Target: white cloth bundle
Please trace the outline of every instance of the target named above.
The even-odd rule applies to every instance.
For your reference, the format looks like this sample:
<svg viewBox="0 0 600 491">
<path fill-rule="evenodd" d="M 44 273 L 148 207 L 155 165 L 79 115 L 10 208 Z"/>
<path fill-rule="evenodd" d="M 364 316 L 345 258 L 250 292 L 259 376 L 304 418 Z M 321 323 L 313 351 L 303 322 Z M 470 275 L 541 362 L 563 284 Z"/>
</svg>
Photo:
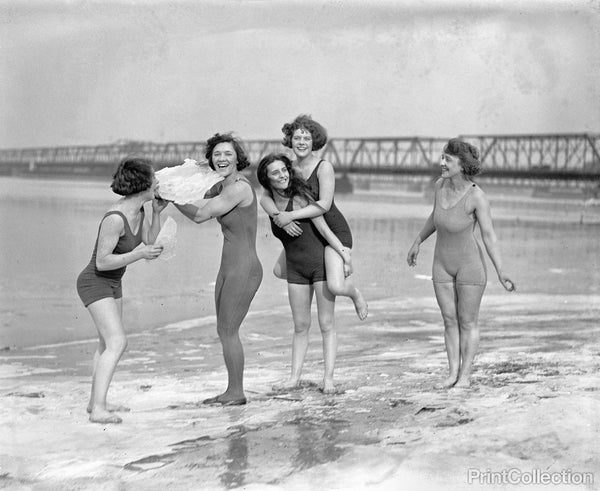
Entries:
<svg viewBox="0 0 600 491">
<path fill-rule="evenodd" d="M 156 172 L 155 175 L 158 181 L 158 192 L 161 198 L 169 200 L 179 204 L 186 204 L 196 202 L 202 199 L 208 190 L 217 183 L 224 179 L 220 176 L 206 164 L 198 164 L 197 160 L 189 159 L 185 159 L 184 163 L 177 166 L 164 168 Z"/>
<path fill-rule="evenodd" d="M 177 241 L 176 235 L 177 229 L 177 224 L 173 218 L 169 216 L 162 225 L 161 229 L 155 241 L 155 244 L 163 246 L 163 250 L 159 257 L 161 259 L 168 260 L 175 256 L 175 248 Z"/>
</svg>

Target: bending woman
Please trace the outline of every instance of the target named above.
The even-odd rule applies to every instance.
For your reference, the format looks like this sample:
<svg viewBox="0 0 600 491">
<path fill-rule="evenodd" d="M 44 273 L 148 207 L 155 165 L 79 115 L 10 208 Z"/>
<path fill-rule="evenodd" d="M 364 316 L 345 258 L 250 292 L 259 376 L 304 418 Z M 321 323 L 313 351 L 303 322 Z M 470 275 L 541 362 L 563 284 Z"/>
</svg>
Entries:
<svg viewBox="0 0 600 491">
<path fill-rule="evenodd" d="M 324 365 L 323 393 L 335 393 L 333 378 L 337 348 L 337 340 L 334 319 L 335 296 L 328 288 L 325 260 L 325 248 L 330 244 L 333 250 L 349 264 L 351 258 L 344 246 L 331 230 L 321 215 L 312 219 L 302 219 L 297 221 L 297 227 L 301 229 L 301 233 L 295 236 L 289 235 L 271 221 L 271 228 L 274 235 L 282 241 L 284 247 L 289 300 L 294 324 L 294 331 L 292 349 L 292 366 L 290 379 L 274 386 L 275 389 L 298 387 L 309 340 L 308 336 L 311 320 L 311 305 L 314 292 L 317 301 L 318 319 L 323 341 Z M 296 176 L 289 158 L 283 154 L 269 154 L 260 161 L 257 171 L 258 180 L 268 194 L 279 211 L 288 212 L 305 207 L 314 201 L 310 188 L 304 181 Z"/>
<path fill-rule="evenodd" d="M 493 264 L 499 281 L 507 291 L 514 291 L 517 285 L 502 271 L 502 263 L 492 222 L 489 203 L 482 189 L 471 180 L 481 169 L 478 150 L 471 144 L 452 138 L 444 148 L 441 160 L 441 178 L 436 182 L 434 208 L 408 253 L 407 261 L 410 266 L 415 266 L 421 243 L 437 231 L 432 273 L 435 295 L 442 314 L 445 328 L 444 336 L 449 365 L 449 375 L 439 386 L 444 388 L 469 386 L 473 361 L 479 345 L 478 317 L 481 301 L 487 282 L 487 275 L 484 255 L 474 233 L 478 224 L 487 253 Z"/>
<path fill-rule="evenodd" d="M 313 152 L 322 149 L 327 141 L 327 133 L 324 127 L 307 115 L 300 115 L 291 123 L 285 124 L 281 130 L 284 134 L 283 145 L 292 149 L 296 158 L 294 166 L 299 176 L 306 181 L 316 201 L 302 208 L 291 211 L 282 211 L 278 210 L 269 194 L 265 193 L 261 199 L 261 204 L 277 226 L 284 228 L 287 233 L 294 236 L 302 232 L 294 222 L 298 220 L 323 216 L 327 224 L 343 245 L 346 251 L 351 255 L 353 242 L 351 231 L 346 219 L 334 203 L 335 177 L 333 167 L 331 163 L 316 156 Z M 362 320 L 366 319 L 368 312 L 368 304 L 349 276 L 352 272 L 351 263 L 346 262 L 332 247 L 328 246 L 325 249 L 325 261 L 327 272 L 327 284 L 331 293 L 337 296 L 346 296 L 352 299 L 358 316 Z M 278 277 L 285 277 L 285 259 L 282 255 L 276 264 L 274 272 Z"/>
<path fill-rule="evenodd" d="M 150 160 L 143 158 L 128 158 L 121 162 L 113 176 L 111 187 L 115 193 L 124 196 L 102 217 L 91 260 L 77 278 L 77 291 L 83 303 L 90 313 L 98 331 L 99 343 L 94 355 L 91 396 L 87 409 L 90 421 L 100 423 L 121 423 L 122 419 L 112 411 L 129 411 L 127 407 L 108 404 L 106 400 L 108 389 L 117 365 L 127 345 L 122 316 L 122 278 L 128 265 L 141 259 L 155 259 L 162 251 L 162 247 L 153 245 L 160 230 L 160 213 L 167 204 L 154 196 L 156 181 Z M 152 224 L 145 217 L 143 204 L 152 200 Z M 138 248 L 142 242 L 147 245 Z"/>
<path fill-rule="evenodd" d="M 215 294 L 217 329 L 228 374 L 228 385 L 224 393 L 202 401 L 207 404 L 236 405 L 247 404 L 243 385 L 244 353 L 239 334 L 239 330 L 262 280 L 262 268 L 256 252 L 257 212 L 257 201 L 255 193 L 249 181 L 239 172 L 250 164 L 240 141 L 228 133 L 215 135 L 207 141 L 206 156 L 211 168 L 225 179 L 217 185 L 220 189 L 217 195 L 209 198 L 201 209 L 194 205 L 175 205 L 184 215 L 197 223 L 202 223 L 215 217 L 220 224 L 224 238 L 220 268 L 216 279 Z"/>
</svg>

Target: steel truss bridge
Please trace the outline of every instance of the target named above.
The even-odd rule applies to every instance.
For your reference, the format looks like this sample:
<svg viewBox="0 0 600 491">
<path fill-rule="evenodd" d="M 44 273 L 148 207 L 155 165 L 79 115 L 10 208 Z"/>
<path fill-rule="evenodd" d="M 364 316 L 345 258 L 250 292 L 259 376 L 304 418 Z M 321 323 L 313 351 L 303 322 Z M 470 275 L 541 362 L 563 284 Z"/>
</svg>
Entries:
<svg viewBox="0 0 600 491">
<path fill-rule="evenodd" d="M 524 181 L 535 180 L 569 181 L 573 183 L 596 183 L 600 181 L 600 134 L 574 133 L 568 134 L 495 135 L 460 135 L 461 139 L 467 140 L 479 148 L 483 165 L 482 177 Z M 106 176 L 111 174 L 118 162 L 127 155 L 135 154 L 150 157 L 158 168 L 179 164 L 186 158 L 204 161 L 204 142 L 153 143 L 147 142 L 120 142 L 115 144 L 91 146 L 71 146 L 44 148 L 0 149 L 0 174 L 9 175 L 89 175 Z M 447 138 L 415 137 L 391 137 L 387 138 L 332 138 L 321 152 L 322 157 L 328 160 L 343 174 L 398 175 L 426 178 L 439 171 L 437 165 Z M 290 152 L 277 140 L 245 140 L 245 145 L 252 163 L 256 164 L 264 154 L 272 152 Z"/>
</svg>

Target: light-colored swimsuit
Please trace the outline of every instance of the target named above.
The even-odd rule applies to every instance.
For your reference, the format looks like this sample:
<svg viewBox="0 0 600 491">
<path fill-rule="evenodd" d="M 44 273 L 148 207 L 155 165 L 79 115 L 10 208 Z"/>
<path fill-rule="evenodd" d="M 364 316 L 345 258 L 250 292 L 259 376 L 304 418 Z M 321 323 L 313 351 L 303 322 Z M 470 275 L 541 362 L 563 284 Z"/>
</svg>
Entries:
<svg viewBox="0 0 600 491">
<path fill-rule="evenodd" d="M 481 285 L 485 286 L 487 282 L 487 274 L 484 256 L 481 247 L 474 234 L 475 226 L 477 221 L 475 215 L 467 213 L 466 208 L 467 199 L 475 185 L 474 183 L 454 206 L 444 209 L 440 204 L 437 196 L 440 191 L 436 191 L 433 221 L 436 232 L 436 240 L 433 263 L 432 276 L 433 281 L 439 283 L 453 282 L 459 284 Z"/>
</svg>

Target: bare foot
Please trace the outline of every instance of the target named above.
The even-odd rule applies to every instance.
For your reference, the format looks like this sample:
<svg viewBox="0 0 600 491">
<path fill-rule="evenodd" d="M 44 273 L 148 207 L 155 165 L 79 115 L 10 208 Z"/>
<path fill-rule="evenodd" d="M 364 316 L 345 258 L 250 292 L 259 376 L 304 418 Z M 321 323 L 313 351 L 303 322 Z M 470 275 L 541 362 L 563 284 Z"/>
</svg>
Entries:
<svg viewBox="0 0 600 491">
<path fill-rule="evenodd" d="M 368 314 L 368 305 L 361 293 L 357 288 L 356 290 L 357 294 L 357 298 L 354 302 L 355 309 L 358 316 L 361 321 L 363 321 L 367 318 Z"/>
<path fill-rule="evenodd" d="M 447 389 L 453 387 L 457 382 L 457 377 L 455 376 L 449 376 L 441 382 L 434 385 L 436 386 L 433 386 L 437 389 Z"/>
<path fill-rule="evenodd" d="M 325 394 L 334 394 L 336 393 L 336 389 L 332 379 L 324 379 L 323 387 L 322 392 Z"/>
<path fill-rule="evenodd" d="M 300 379 L 287 379 L 287 380 L 280 382 L 275 383 L 272 387 L 272 390 L 277 391 L 295 389 L 300 387 L 299 380 Z"/>
<path fill-rule="evenodd" d="M 90 422 L 98 423 L 103 424 L 117 424 L 122 423 L 122 419 L 118 416 L 105 410 L 96 409 L 91 412 L 89 419 Z"/>
<path fill-rule="evenodd" d="M 201 403 L 211 405 L 241 405 L 246 404 L 247 401 L 244 394 L 238 395 L 231 395 L 226 392 L 217 396 L 203 400 Z"/>
<path fill-rule="evenodd" d="M 131 409 L 125 406 L 107 403 L 106 406 L 106 410 L 110 412 L 129 412 L 130 410 Z M 93 412 L 92 411 L 92 405 L 93 404 L 89 403 L 86 410 L 89 413 Z"/>
<path fill-rule="evenodd" d="M 470 381 L 467 379 L 459 379 L 453 387 L 454 388 L 469 388 L 470 386 Z"/>
</svg>

